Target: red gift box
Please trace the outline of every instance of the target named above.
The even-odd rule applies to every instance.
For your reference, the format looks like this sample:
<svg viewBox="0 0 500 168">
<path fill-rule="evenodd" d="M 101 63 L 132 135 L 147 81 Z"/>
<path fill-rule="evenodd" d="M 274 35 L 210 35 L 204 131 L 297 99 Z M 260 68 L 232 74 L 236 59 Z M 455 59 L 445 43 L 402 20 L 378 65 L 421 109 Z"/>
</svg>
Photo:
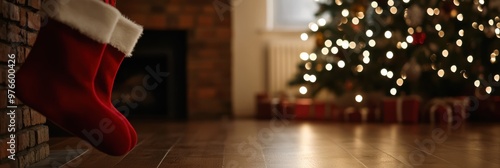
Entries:
<svg viewBox="0 0 500 168">
<path fill-rule="evenodd" d="M 433 99 L 432 101 L 431 99 L 431 104 L 430 108 L 428 112 L 429 121 L 432 123 L 442 123 L 451 124 L 453 120 L 453 114 L 454 116 L 452 104 L 447 100 L 445 99 Z"/>
<path fill-rule="evenodd" d="M 448 97 L 447 102 L 451 105 L 453 114 L 454 115 L 463 121 L 465 121 L 469 114 L 468 113 L 468 109 L 470 104 L 470 100 L 469 97 L 464 96 L 462 97 L 455 97 L 449 98 Z"/>
<path fill-rule="evenodd" d="M 267 94 L 258 94 L 256 97 L 257 108 L 255 117 L 258 119 L 270 119 L 274 117 L 287 118 L 291 118 L 293 111 L 291 104 L 286 100 L 282 98 L 272 98 L 272 99 L 267 96 Z"/>
<path fill-rule="evenodd" d="M 370 108 L 366 107 L 358 108 L 353 107 L 349 107 L 345 109 L 343 114 L 344 116 L 343 120 L 349 122 L 375 122 L 380 120 L 380 109 L 376 108 Z"/>
<path fill-rule="evenodd" d="M 500 96 L 492 96 L 493 102 L 494 103 L 494 107 L 492 111 L 493 115 L 494 121 L 500 121 Z"/>
<path fill-rule="evenodd" d="M 406 96 L 408 97 L 388 98 L 384 99 L 383 101 L 383 105 L 382 109 L 383 113 L 383 118 L 384 122 L 391 123 L 399 122 L 400 123 L 418 123 L 420 104 L 421 100 L 420 97 L 414 96 Z"/>
<path fill-rule="evenodd" d="M 343 113 L 344 117 L 344 121 L 349 122 L 361 122 L 363 117 L 362 116 L 363 114 L 361 113 L 366 113 L 366 109 L 360 109 L 353 107 L 348 107 L 344 109 Z"/>
<path fill-rule="evenodd" d="M 308 119 L 315 119 L 322 120 L 327 119 L 327 110 L 327 104 L 323 102 L 315 101 L 311 99 L 297 99 L 294 106 L 295 115 L 295 119 L 301 120 Z"/>
<path fill-rule="evenodd" d="M 478 121 L 500 121 L 500 96 L 491 96 L 487 98 L 489 99 L 481 99 L 477 98 L 476 100 L 470 102 L 473 104 L 469 107 L 475 107 L 471 113 L 472 117 L 471 119 Z"/>
<path fill-rule="evenodd" d="M 467 119 L 469 115 L 467 110 L 469 106 L 470 101 L 469 97 L 452 97 L 450 98 L 437 98 L 430 101 L 430 107 L 428 111 L 425 118 L 429 118 L 426 120 L 432 123 L 444 123 L 451 124 L 455 120 L 460 120 L 461 123 Z"/>
<path fill-rule="evenodd" d="M 326 113 L 330 115 L 326 117 L 329 118 L 334 121 L 341 121 L 343 120 L 342 111 L 341 109 L 336 106 L 338 105 L 336 105 L 332 103 L 329 105 L 329 109 L 326 110 L 330 112 L 329 113 Z"/>
</svg>

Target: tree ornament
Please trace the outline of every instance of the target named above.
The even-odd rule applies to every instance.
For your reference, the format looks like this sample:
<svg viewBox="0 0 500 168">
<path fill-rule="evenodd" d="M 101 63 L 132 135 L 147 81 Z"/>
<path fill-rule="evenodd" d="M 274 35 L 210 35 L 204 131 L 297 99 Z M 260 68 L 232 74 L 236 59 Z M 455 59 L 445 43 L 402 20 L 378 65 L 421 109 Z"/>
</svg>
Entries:
<svg viewBox="0 0 500 168">
<path fill-rule="evenodd" d="M 409 8 L 406 15 L 406 22 L 408 26 L 415 27 L 419 26 L 422 24 L 424 16 L 424 10 L 418 5 L 415 4 L 410 7 Z"/>
<path fill-rule="evenodd" d="M 324 40 L 325 42 L 324 36 L 322 32 L 318 32 L 314 35 L 316 35 L 316 46 L 321 47 L 325 46 L 324 45 Z"/>
<path fill-rule="evenodd" d="M 412 44 L 416 45 L 420 45 L 424 44 L 426 38 L 426 34 L 423 32 L 414 32 L 416 33 L 412 34 L 413 40 Z"/>
<path fill-rule="evenodd" d="M 449 15 L 454 10 L 456 10 L 456 7 L 452 1 L 445 1 L 442 6 L 441 8 L 443 12 L 444 10 L 444 12 Z"/>
<path fill-rule="evenodd" d="M 352 81 L 350 80 L 346 80 L 345 82 L 345 86 L 344 86 L 346 91 L 351 91 L 354 87 L 354 85 Z"/>
<path fill-rule="evenodd" d="M 356 0 L 354 4 L 352 6 L 350 10 L 352 12 L 355 14 L 360 13 L 358 12 L 363 12 L 363 14 L 366 10 L 366 7 L 364 1 L 362 0 Z"/>
<path fill-rule="evenodd" d="M 419 78 L 421 74 L 421 67 L 416 60 L 416 58 L 414 57 L 412 57 L 409 62 L 405 63 L 405 64 L 402 68 L 401 75 L 406 77 L 407 80 L 414 82 L 418 81 Z"/>
</svg>

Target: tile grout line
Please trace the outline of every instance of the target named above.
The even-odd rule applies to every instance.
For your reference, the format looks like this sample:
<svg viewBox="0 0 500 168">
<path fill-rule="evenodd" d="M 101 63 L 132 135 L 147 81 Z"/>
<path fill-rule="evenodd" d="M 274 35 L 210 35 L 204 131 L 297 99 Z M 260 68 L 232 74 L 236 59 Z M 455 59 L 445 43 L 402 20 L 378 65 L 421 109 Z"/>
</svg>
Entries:
<svg viewBox="0 0 500 168">
<path fill-rule="evenodd" d="M 162 163 L 169 153 L 173 148 L 173 147 L 177 145 L 183 137 L 181 137 L 183 136 L 179 137 L 175 143 L 169 148 L 163 157 L 160 161 L 157 167 L 155 168 L 159 168 Z"/>
<path fill-rule="evenodd" d="M 366 165 L 348 151 L 346 149 L 336 142 L 330 137 L 328 138 L 339 147 L 346 152 L 353 158 L 366 168 L 368 168 Z"/>
</svg>

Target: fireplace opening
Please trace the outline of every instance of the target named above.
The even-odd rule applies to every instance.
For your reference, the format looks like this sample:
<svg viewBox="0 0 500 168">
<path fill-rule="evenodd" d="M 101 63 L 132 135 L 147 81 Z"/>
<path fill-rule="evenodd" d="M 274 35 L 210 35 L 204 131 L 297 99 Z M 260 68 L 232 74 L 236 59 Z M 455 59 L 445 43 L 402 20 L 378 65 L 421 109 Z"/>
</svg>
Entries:
<svg viewBox="0 0 500 168">
<path fill-rule="evenodd" d="M 182 30 L 145 30 L 143 35 L 139 40 L 133 52 L 133 56 L 124 60 L 118 72 L 113 89 L 112 101 L 116 108 L 121 112 L 128 117 L 153 116 L 160 116 L 167 119 L 173 119 L 178 120 L 187 118 L 187 99 L 186 64 L 187 32 Z"/>
</svg>

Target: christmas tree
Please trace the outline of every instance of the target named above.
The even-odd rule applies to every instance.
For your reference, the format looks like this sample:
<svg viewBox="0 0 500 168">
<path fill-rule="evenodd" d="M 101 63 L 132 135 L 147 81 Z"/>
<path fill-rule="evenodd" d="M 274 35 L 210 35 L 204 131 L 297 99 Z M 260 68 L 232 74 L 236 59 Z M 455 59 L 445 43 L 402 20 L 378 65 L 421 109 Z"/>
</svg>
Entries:
<svg viewBox="0 0 500 168">
<path fill-rule="evenodd" d="M 321 89 L 327 89 L 335 94 L 340 96 L 347 92 L 367 93 L 377 91 L 383 92 L 388 95 L 417 94 L 426 97 L 439 97 L 465 95 L 470 95 L 475 93 L 488 94 L 499 94 L 495 90 L 499 88 L 500 66 L 496 59 L 499 55 L 500 41 L 500 20 L 499 16 L 500 2 L 496 1 L 474 0 L 467 1 L 451 0 L 403 0 L 399 1 L 391 0 L 387 1 L 351 0 L 317 0 L 320 8 L 316 14 L 317 20 L 309 24 L 310 31 L 301 35 L 302 40 L 306 40 L 310 36 L 314 36 L 316 41 L 316 48 L 309 53 L 305 52 L 301 53 L 300 58 L 304 61 L 299 64 L 299 73 L 290 81 L 290 85 L 301 85 L 300 92 L 309 96 L 315 96 Z"/>
</svg>

